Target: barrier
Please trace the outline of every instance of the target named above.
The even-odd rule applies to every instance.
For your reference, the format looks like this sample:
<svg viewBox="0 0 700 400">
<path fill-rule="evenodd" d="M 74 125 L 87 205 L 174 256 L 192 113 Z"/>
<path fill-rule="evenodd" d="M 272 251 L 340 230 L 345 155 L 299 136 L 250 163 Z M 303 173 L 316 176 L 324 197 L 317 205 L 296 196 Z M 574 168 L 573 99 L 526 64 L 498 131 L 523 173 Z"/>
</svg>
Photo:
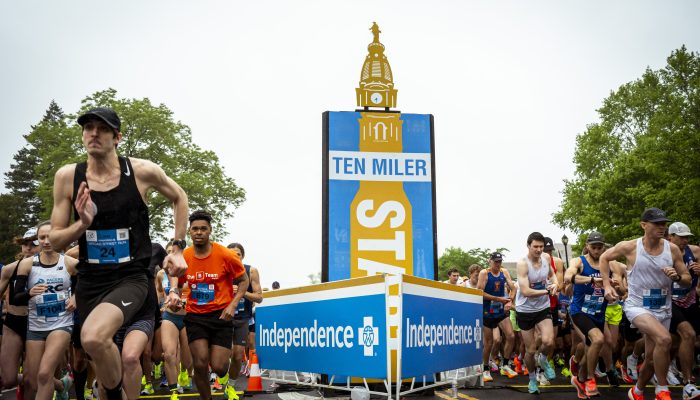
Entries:
<svg viewBox="0 0 700 400">
<path fill-rule="evenodd" d="M 311 379 L 310 385 L 351 391 L 350 377 L 362 378 L 365 387 L 369 388 L 367 379 L 376 379 L 383 383 L 386 392 L 376 391 L 369 392 L 392 398 L 442 385 L 450 385 L 455 378 L 447 380 L 445 372 L 481 363 L 482 292 L 406 275 L 389 275 L 385 274 L 264 293 L 265 301 L 256 308 L 256 349 L 264 369 L 295 371 L 329 375 L 328 384 L 315 383 L 317 379 Z M 271 377 L 274 382 L 304 383 Z M 336 381 L 345 381 L 345 386 L 339 386 Z M 402 381 L 409 389 L 402 391 Z"/>
</svg>

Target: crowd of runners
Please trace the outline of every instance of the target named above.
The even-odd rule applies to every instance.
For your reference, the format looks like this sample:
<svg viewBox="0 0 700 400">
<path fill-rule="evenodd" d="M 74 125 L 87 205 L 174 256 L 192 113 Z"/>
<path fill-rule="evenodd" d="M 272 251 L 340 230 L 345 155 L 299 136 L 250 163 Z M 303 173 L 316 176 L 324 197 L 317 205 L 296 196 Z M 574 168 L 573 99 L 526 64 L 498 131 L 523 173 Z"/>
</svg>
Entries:
<svg viewBox="0 0 700 400">
<path fill-rule="evenodd" d="M 211 241 L 212 216 L 205 211 L 188 212 L 187 195 L 158 165 L 146 160 L 118 156 L 117 148 L 122 138 L 120 118 L 111 108 L 96 108 L 78 117 L 87 158 L 85 162 L 62 166 L 55 175 L 52 220 L 40 223 L 15 240 L 22 249 L 16 260 L 1 269 L 0 290 L 4 303 L 5 316 L 0 345 L 0 383 L 3 389 L 16 388 L 17 399 L 66 400 L 73 385 L 78 400 L 98 398 L 105 400 L 137 399 L 141 394 L 153 394 L 155 385 L 167 386 L 173 400 L 194 384 L 201 399 L 211 399 L 211 388 L 223 391 L 228 400 L 239 398 L 235 386 L 248 348 L 254 348 L 254 304 L 262 301 L 259 273 L 256 268 L 242 264 L 245 252 L 241 244 L 233 243 L 226 247 Z M 174 236 L 164 248 L 150 239 L 147 193 L 153 189 L 173 204 Z M 193 244 L 188 247 L 185 240 L 187 232 Z"/>
<path fill-rule="evenodd" d="M 688 244 L 693 232 L 682 222 L 672 223 L 659 208 L 648 208 L 641 215 L 642 238 L 608 245 L 603 235 L 594 231 L 588 235 L 582 255 L 565 262 L 552 254 L 554 247 L 552 240 L 535 231 L 527 237 L 527 255 L 516 263 L 517 277 L 512 277 L 502 265 L 503 255 L 498 252 L 491 253 L 488 269 L 474 264 L 468 270 L 468 278 L 461 282 L 458 269 L 449 269 L 447 283 L 483 290 L 483 382 L 493 382 L 492 372 L 510 378 L 523 375 L 529 376 L 528 393 L 539 393 L 539 387 L 548 385 L 559 373 L 570 381 L 580 399 L 598 396 L 597 380 L 604 379 L 613 386 L 636 383 L 628 392 L 629 400 L 642 400 L 644 387 L 651 382 L 655 387 L 655 399 L 670 400 L 669 385 L 683 385 L 683 399 L 700 399 L 694 378 L 699 366 L 695 356 L 700 353 L 700 305 L 698 301 L 698 287 L 700 247 Z"/>
</svg>

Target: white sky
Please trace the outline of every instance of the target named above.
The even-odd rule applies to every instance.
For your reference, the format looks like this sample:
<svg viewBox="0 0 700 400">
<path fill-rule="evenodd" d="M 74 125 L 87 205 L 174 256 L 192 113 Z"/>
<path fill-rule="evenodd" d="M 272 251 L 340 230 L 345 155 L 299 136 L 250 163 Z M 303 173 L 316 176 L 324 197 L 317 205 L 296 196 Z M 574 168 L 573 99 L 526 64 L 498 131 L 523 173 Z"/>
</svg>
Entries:
<svg viewBox="0 0 700 400">
<path fill-rule="evenodd" d="M 42 117 L 52 98 L 67 112 L 76 112 L 83 97 L 112 86 L 121 98 L 149 98 L 172 109 L 176 118 L 192 128 L 194 142 L 217 153 L 228 175 L 247 190 L 247 200 L 229 223 L 230 236 L 222 242 L 239 241 L 247 248 L 247 262 L 260 268 L 263 287 L 278 279 L 284 288 L 308 283 L 307 275 L 321 269 L 321 112 L 355 110 L 355 95 L 373 21 L 378 21 L 398 91 L 398 110 L 409 113 L 432 113 L 435 117 L 438 252 L 449 246 L 508 248 L 507 262 L 524 254 L 526 236 L 536 229 L 558 241 L 564 232 L 551 224 L 551 215 L 559 208 L 563 179 L 572 177 L 575 136 L 597 119 L 595 111 L 612 89 L 641 76 L 646 67 L 661 68 L 672 51 L 685 43 L 691 51 L 700 51 L 700 3 L 691 1 L 303 1 L 20 1 L 0 0 L 0 173 L 8 170 L 14 153 L 25 144 L 22 137 Z"/>
</svg>

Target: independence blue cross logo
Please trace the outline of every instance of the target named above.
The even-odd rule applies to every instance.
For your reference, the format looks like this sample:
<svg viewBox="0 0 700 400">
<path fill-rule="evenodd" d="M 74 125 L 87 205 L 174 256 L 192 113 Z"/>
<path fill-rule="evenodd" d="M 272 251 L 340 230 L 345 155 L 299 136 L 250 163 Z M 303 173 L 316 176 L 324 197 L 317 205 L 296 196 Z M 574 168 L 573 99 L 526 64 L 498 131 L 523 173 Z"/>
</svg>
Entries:
<svg viewBox="0 0 700 400">
<path fill-rule="evenodd" d="M 374 356 L 374 346 L 379 345 L 378 328 L 373 325 L 373 317 L 369 316 L 368 318 L 367 316 L 363 318 L 363 327 L 358 329 L 358 336 L 360 343 L 364 348 L 364 356 Z"/>
</svg>

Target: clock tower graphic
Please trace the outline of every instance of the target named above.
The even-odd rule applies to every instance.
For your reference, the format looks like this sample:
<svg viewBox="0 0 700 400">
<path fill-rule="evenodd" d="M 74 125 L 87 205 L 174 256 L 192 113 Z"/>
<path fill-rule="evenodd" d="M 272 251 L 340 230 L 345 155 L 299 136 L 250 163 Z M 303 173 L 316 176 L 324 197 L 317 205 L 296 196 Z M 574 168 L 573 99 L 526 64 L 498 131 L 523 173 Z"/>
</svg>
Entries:
<svg viewBox="0 0 700 400">
<path fill-rule="evenodd" d="M 363 65 L 361 75 L 360 86 L 356 89 L 357 105 L 366 109 L 369 107 L 384 107 L 388 110 L 390 108 L 396 107 L 396 100 L 397 90 L 394 89 L 392 71 L 384 51 L 385 47 L 379 40 L 380 31 L 376 21 L 370 29 L 373 34 L 373 42 L 368 45 L 368 54 Z"/>
</svg>

